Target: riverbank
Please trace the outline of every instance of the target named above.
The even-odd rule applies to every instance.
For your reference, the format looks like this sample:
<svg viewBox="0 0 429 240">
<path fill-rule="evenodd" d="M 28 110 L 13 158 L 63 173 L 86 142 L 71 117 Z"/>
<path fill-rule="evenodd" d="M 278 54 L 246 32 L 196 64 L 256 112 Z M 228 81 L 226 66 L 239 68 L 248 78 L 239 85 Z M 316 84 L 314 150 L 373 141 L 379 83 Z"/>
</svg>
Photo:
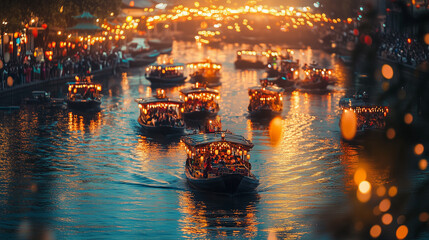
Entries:
<svg viewBox="0 0 429 240">
<path fill-rule="evenodd" d="M 11 87 L 0 90 L 0 106 L 13 106 L 19 105 L 22 99 L 23 98 L 31 96 L 32 91 L 40 90 L 47 91 L 53 89 L 58 89 L 57 94 L 61 94 L 64 87 L 65 89 L 65 83 L 75 80 L 75 75 L 69 75 L 45 80 L 36 80 L 32 82 Z M 103 82 L 103 78 L 115 75 L 118 73 L 117 68 L 113 67 L 107 67 L 100 70 L 91 71 L 94 81 Z"/>
</svg>

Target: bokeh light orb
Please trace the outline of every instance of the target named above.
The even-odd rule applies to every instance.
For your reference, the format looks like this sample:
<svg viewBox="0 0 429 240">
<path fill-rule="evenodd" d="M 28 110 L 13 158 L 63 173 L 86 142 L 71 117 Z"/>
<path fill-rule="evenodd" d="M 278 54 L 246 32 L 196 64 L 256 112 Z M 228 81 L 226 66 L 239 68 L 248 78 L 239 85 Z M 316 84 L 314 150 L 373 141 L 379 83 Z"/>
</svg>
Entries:
<svg viewBox="0 0 429 240">
<path fill-rule="evenodd" d="M 392 79 L 394 74 L 393 68 L 389 65 L 388 64 L 384 64 L 382 67 L 382 74 L 384 78 L 388 79 Z"/>
<path fill-rule="evenodd" d="M 342 137 L 347 140 L 351 140 L 355 137 L 357 129 L 357 118 L 355 112 L 351 110 L 344 110 L 342 116 L 341 114 L 340 126 Z"/>
</svg>

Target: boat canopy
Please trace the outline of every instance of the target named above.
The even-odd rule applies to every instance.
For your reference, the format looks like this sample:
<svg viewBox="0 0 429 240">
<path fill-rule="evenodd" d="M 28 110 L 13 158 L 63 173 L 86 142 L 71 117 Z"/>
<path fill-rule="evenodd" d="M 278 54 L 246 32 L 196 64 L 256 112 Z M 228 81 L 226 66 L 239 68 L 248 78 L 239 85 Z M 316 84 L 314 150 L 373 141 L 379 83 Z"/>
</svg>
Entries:
<svg viewBox="0 0 429 240">
<path fill-rule="evenodd" d="M 213 94 L 217 96 L 220 94 L 219 91 L 215 90 L 216 89 L 212 89 L 201 87 L 193 87 L 189 88 L 181 89 L 180 92 L 185 95 L 193 95 L 206 93 L 211 94 Z"/>
<path fill-rule="evenodd" d="M 150 97 L 148 98 L 143 98 L 135 99 L 136 102 L 143 105 L 151 104 L 156 103 L 173 104 L 180 104 L 178 105 L 185 103 L 180 99 L 176 99 L 164 98 L 160 98 L 162 99 L 155 97 Z"/>
<path fill-rule="evenodd" d="M 198 62 L 188 63 L 187 66 L 188 68 L 195 69 L 216 69 L 220 70 L 222 67 L 222 65 L 218 63 L 215 63 L 208 59 L 206 61 Z"/>
<path fill-rule="evenodd" d="M 249 56 L 259 56 L 260 54 L 259 52 L 251 50 L 240 50 L 235 53 L 239 56 L 244 56 L 242 55 Z"/>
<path fill-rule="evenodd" d="M 270 95 L 281 94 L 284 92 L 284 89 L 274 86 L 268 86 L 264 87 L 258 86 L 253 87 L 249 88 L 249 95 L 253 94 L 254 93 L 259 93 L 257 92 L 264 94 Z"/>
<path fill-rule="evenodd" d="M 168 71 L 177 70 L 183 70 L 184 68 L 184 64 L 179 63 L 175 63 L 173 64 L 155 64 L 151 65 L 146 68 L 146 71 L 159 70 L 164 70 Z"/>
<path fill-rule="evenodd" d="M 201 147 L 214 143 L 218 143 L 227 142 L 238 145 L 250 149 L 253 147 L 253 143 L 243 137 L 239 135 L 237 135 L 227 132 L 217 132 L 213 133 L 195 134 L 182 137 L 182 141 L 187 145 L 191 147 Z"/>
<path fill-rule="evenodd" d="M 101 91 L 101 84 L 96 83 L 80 82 L 67 82 L 68 88 L 70 92 L 72 88 L 93 88 L 97 90 L 97 91 Z"/>
</svg>

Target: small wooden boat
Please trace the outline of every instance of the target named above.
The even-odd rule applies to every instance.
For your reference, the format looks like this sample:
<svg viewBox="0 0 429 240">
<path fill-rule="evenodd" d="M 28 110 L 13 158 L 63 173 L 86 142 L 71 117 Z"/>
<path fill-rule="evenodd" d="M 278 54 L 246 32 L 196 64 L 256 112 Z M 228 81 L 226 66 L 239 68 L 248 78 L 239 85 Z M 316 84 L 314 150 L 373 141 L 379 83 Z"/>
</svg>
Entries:
<svg viewBox="0 0 429 240">
<path fill-rule="evenodd" d="M 190 74 L 190 81 L 193 83 L 197 83 L 195 82 L 201 83 L 209 87 L 213 87 L 221 85 L 220 81 L 221 75 L 220 71 L 222 67 L 222 65 L 218 63 L 215 63 L 208 59 L 206 61 L 190 63 L 187 64 L 187 67 L 191 73 Z"/>
<path fill-rule="evenodd" d="M 67 83 L 68 88 L 68 92 L 67 96 L 66 101 L 68 108 L 80 110 L 90 110 L 88 109 L 98 110 L 100 109 L 101 101 L 101 95 L 100 93 L 102 88 L 101 84 L 93 83 L 86 81 L 82 81 L 76 76 L 76 82 L 71 82 Z"/>
<path fill-rule="evenodd" d="M 185 118 L 192 119 L 197 119 L 212 118 L 216 116 L 219 112 L 219 108 L 218 99 L 220 99 L 220 95 L 219 91 L 202 86 L 196 82 L 196 85 L 192 87 L 183 89 L 180 90 L 180 96 L 185 102 L 185 107 L 184 114 Z"/>
<path fill-rule="evenodd" d="M 235 68 L 240 69 L 263 69 L 267 66 L 261 61 L 260 60 L 261 55 L 257 52 L 252 50 L 241 50 L 236 52 L 236 61 L 234 62 Z"/>
<path fill-rule="evenodd" d="M 250 88 L 248 93 L 250 101 L 248 106 L 249 116 L 252 118 L 271 118 L 281 114 L 283 109 L 283 99 L 282 95 L 284 91 L 283 89 L 273 86 L 261 85 L 263 86 L 258 86 Z"/>
<path fill-rule="evenodd" d="M 185 127 L 184 122 L 182 117 L 182 113 L 184 105 L 184 102 L 180 99 L 171 99 L 166 97 L 164 90 L 158 88 L 157 94 L 152 97 L 146 98 L 142 98 L 134 100 L 138 103 L 140 111 L 140 115 L 138 121 L 141 126 L 143 130 L 149 133 L 172 134 L 183 134 Z"/>
<path fill-rule="evenodd" d="M 298 81 L 296 85 L 298 90 L 306 92 L 315 93 L 322 93 L 327 92 L 329 91 L 328 86 L 334 83 L 333 76 L 333 70 L 331 69 L 323 68 L 315 66 L 311 66 L 309 67 L 304 67 L 305 75 L 306 73 L 306 78 L 302 80 Z"/>
<path fill-rule="evenodd" d="M 254 192 L 259 184 L 259 180 L 251 173 L 250 155 L 248 153 L 253 146 L 251 142 L 243 137 L 229 132 L 214 132 L 208 133 L 189 135 L 182 137 L 182 142 L 186 145 L 187 157 L 185 168 L 185 173 L 189 184 L 193 187 L 200 190 L 221 193 L 233 194 L 242 193 Z"/>
<path fill-rule="evenodd" d="M 184 65 L 176 63 L 177 64 L 157 64 L 151 65 L 146 68 L 146 76 L 145 74 L 146 79 L 150 81 L 153 86 L 173 86 L 183 84 L 187 78 L 184 74 Z"/>
</svg>

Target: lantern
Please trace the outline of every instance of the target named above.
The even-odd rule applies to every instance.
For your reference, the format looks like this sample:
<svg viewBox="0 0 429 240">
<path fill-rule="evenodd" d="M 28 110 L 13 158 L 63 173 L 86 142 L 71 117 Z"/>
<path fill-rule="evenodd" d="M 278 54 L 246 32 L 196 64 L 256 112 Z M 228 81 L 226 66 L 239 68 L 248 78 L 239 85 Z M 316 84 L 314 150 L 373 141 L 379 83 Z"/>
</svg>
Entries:
<svg viewBox="0 0 429 240">
<path fill-rule="evenodd" d="M 203 161 L 204 159 L 203 155 L 202 157 L 201 155 L 200 160 Z"/>
<path fill-rule="evenodd" d="M 215 150 L 215 155 L 218 155 L 219 153 L 219 151 L 217 150 Z"/>
<path fill-rule="evenodd" d="M 240 150 L 239 153 L 241 155 L 244 153 Z"/>
<path fill-rule="evenodd" d="M 247 155 L 247 160 L 250 160 L 250 154 Z"/>
<path fill-rule="evenodd" d="M 228 149 L 227 151 L 227 155 L 230 155 L 231 154 L 231 150 Z"/>
<path fill-rule="evenodd" d="M 44 23 L 43 25 L 42 23 L 42 28 L 44 29 L 48 29 L 46 28 L 48 27 L 46 23 Z"/>
</svg>

